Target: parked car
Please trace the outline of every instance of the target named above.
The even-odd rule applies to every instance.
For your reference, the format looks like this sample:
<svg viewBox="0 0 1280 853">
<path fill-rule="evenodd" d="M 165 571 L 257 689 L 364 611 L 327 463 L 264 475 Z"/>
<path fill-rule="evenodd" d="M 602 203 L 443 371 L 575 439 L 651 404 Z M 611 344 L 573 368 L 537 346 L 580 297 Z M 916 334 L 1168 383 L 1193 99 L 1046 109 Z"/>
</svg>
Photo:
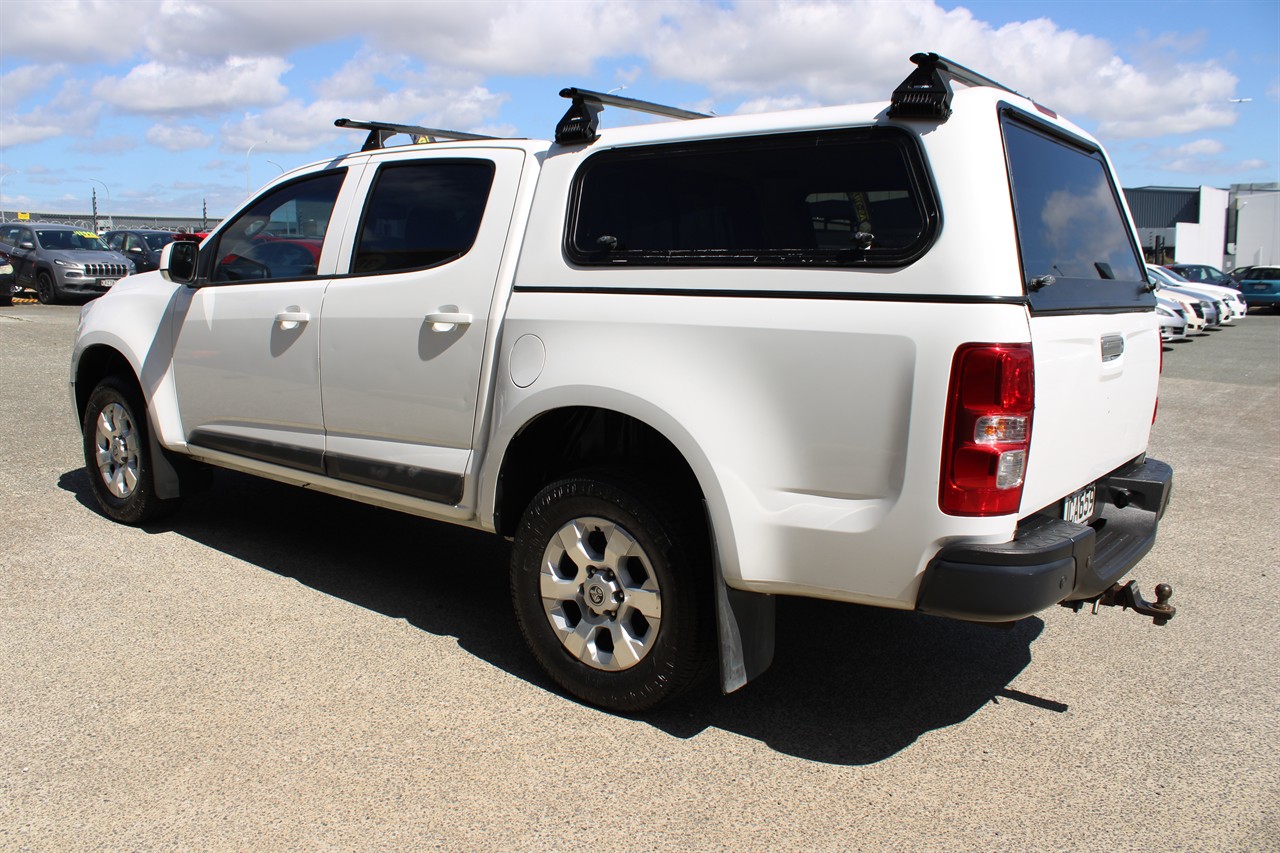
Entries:
<svg viewBox="0 0 1280 853">
<path fill-rule="evenodd" d="M 1169 286 L 1180 288 L 1197 293 L 1214 302 L 1220 316 L 1219 320 L 1223 324 L 1229 324 L 1246 315 L 1248 308 L 1239 291 L 1233 287 L 1222 286 L 1203 282 L 1190 282 L 1171 270 L 1161 267 L 1148 265 L 1148 273 L 1151 278 Z"/>
<path fill-rule="evenodd" d="M 1163 297 L 1158 297 L 1156 311 L 1160 327 L 1162 341 L 1186 340 L 1188 336 L 1187 332 L 1188 320 L 1184 308 L 1176 301 Z"/>
<path fill-rule="evenodd" d="M 1163 298 L 1177 303 L 1183 310 L 1187 323 L 1186 333 L 1191 334 L 1203 334 L 1208 326 L 1208 317 L 1214 315 L 1211 304 L 1201 298 L 1165 285 L 1157 285 L 1155 292 L 1158 299 Z"/>
<path fill-rule="evenodd" d="M 1266 306 L 1276 310 L 1280 310 L 1280 267 L 1272 266 L 1255 266 L 1250 268 L 1240 284 L 1241 294 L 1245 301 L 1252 306 Z"/>
<path fill-rule="evenodd" d="M 1173 613 L 1167 586 L 1149 603 L 1124 578 L 1152 548 L 1172 487 L 1171 467 L 1147 455 L 1161 369 L 1157 307 L 1116 176 L 1099 142 L 1043 105 L 934 54 L 916 54 L 914 70 L 889 100 L 792 112 L 715 118 L 605 93 L 563 89 L 571 104 L 549 140 L 481 137 L 383 122 L 337 122 L 369 133 L 362 149 L 283 174 L 221 223 L 202 244 L 178 239 L 165 248 L 159 271 L 132 277 L 83 309 L 69 372 L 90 490 L 102 514 L 138 525 L 172 511 L 207 466 L 224 467 L 511 538 L 510 602 L 531 655 L 555 683 L 584 702 L 631 714 L 670 700 L 713 672 L 733 691 L 770 665 L 777 597 L 800 596 L 1004 624 L 1060 604 L 1125 606 L 1163 625 Z M 656 112 L 679 121 L 600 128 L 604 107 Z M 883 651 L 849 648 L 835 636 L 830 661 Z M 395 132 L 422 138 L 421 144 L 385 147 Z M 1115 675 L 1095 660 L 1100 681 Z"/>
<path fill-rule="evenodd" d="M 7 306 L 12 305 L 13 296 L 16 288 L 14 269 L 8 252 L 0 251 L 0 306 Z"/>
<path fill-rule="evenodd" d="M 1163 266 L 1191 282 L 1230 286 L 1234 283 L 1231 277 L 1219 269 L 1211 265 L 1175 263 Z"/>
<path fill-rule="evenodd" d="M 135 272 L 134 263 L 120 253 L 110 250 L 96 233 L 69 225 L 34 223 L 0 224 L 0 249 L 10 256 L 14 266 L 17 286 L 35 290 L 39 301 L 46 304 L 58 303 L 70 297 L 93 297 L 103 294 L 119 280 Z"/>
<path fill-rule="evenodd" d="M 1228 272 L 1227 274 L 1234 282 L 1233 286 L 1238 288 L 1240 283 L 1250 270 L 1254 268 L 1253 266 L 1240 266 L 1242 267 L 1237 267 Z"/>
<path fill-rule="evenodd" d="M 158 269 L 161 250 L 176 238 L 176 233 L 168 231 L 137 229 L 107 231 L 103 237 L 109 248 L 127 256 L 133 261 L 137 272 L 152 271 Z"/>
</svg>

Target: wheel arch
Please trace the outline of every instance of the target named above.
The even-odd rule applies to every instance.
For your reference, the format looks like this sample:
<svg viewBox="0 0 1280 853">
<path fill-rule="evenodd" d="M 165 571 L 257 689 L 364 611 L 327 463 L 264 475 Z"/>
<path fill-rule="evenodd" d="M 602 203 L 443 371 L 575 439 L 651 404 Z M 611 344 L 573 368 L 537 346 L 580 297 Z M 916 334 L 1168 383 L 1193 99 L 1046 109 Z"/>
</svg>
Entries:
<svg viewBox="0 0 1280 853">
<path fill-rule="evenodd" d="M 682 498 L 690 501 L 693 510 L 707 495 L 693 467 L 676 444 L 660 430 L 635 415 L 612 408 L 581 405 L 568 405 L 541 412 L 517 429 L 504 448 L 493 494 L 494 527 L 501 535 L 513 535 L 524 509 L 545 485 L 569 473 L 588 468 L 612 467 L 663 471 L 663 479 L 673 480 Z"/>
<path fill-rule="evenodd" d="M 130 383 L 141 397 L 142 389 L 133 365 L 120 350 L 106 344 L 98 344 L 89 347 L 79 354 L 74 369 L 73 386 L 74 402 L 77 422 L 82 424 L 89 398 L 93 391 L 102 380 L 113 375 L 118 376 Z"/>
</svg>

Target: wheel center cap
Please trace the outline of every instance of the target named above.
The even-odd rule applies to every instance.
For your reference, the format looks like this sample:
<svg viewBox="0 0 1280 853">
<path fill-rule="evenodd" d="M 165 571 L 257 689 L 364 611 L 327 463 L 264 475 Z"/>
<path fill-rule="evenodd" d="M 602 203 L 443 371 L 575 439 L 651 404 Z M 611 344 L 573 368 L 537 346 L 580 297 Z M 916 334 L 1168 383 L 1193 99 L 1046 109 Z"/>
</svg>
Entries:
<svg viewBox="0 0 1280 853">
<path fill-rule="evenodd" d="M 119 462 L 123 462 L 127 457 L 125 442 L 122 438 L 117 437 L 112 439 L 112 445 L 111 454 L 114 461 Z"/>
<path fill-rule="evenodd" d="M 619 595 L 621 589 L 614 580 L 603 574 L 598 574 L 588 581 L 582 593 L 588 607 L 597 615 L 604 615 L 616 609 Z"/>
</svg>

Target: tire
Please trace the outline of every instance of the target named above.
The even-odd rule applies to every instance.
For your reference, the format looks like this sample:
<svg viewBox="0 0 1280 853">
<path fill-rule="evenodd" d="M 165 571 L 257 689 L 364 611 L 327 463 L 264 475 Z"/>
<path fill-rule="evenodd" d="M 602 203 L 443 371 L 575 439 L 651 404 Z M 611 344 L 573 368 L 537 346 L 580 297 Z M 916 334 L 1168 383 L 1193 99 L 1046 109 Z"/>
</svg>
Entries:
<svg viewBox="0 0 1280 853">
<path fill-rule="evenodd" d="M 42 304 L 50 305 L 60 303 L 60 298 L 56 284 L 52 276 L 47 272 L 43 271 L 37 274 L 36 288 L 38 301 Z"/>
<path fill-rule="evenodd" d="M 102 380 L 89 397 L 82 426 L 85 464 L 92 491 L 102 512 L 111 519 L 124 524 L 138 525 L 161 518 L 176 509 L 181 502 L 181 498 L 163 499 L 158 497 L 155 490 L 146 409 L 136 389 L 119 377 L 112 376 Z"/>
<path fill-rule="evenodd" d="M 14 286 L 11 284 L 0 284 L 0 307 L 12 306 L 14 294 Z"/>
<path fill-rule="evenodd" d="M 521 520 L 512 555 L 511 594 L 519 627 L 534 657 L 555 682 L 572 695 L 588 703 L 615 712 L 632 713 L 650 709 L 687 691 L 711 668 L 714 619 L 711 596 L 709 547 L 696 503 L 683 516 L 672 511 L 672 502 L 641 479 L 592 471 L 552 483 L 535 497 Z"/>
</svg>

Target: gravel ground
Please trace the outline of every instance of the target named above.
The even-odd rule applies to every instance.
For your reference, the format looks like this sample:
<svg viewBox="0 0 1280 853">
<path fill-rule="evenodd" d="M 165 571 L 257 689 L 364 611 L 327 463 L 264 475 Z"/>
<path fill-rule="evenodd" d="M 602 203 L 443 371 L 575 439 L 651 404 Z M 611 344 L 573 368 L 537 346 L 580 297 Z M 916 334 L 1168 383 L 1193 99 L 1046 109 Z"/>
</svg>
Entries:
<svg viewBox="0 0 1280 853">
<path fill-rule="evenodd" d="M 1055 608 L 1002 631 L 907 614 L 800 600 L 780 603 L 778 654 L 772 670 L 734 696 L 707 691 L 668 711 L 633 719 L 604 714 L 558 695 L 532 663 L 516 632 L 506 593 L 506 544 L 495 538 L 223 472 L 171 522 L 143 530 L 114 525 L 93 511 L 66 389 L 66 371 L 78 308 L 21 304 L 0 310 L 0 844 L 4 850 L 321 848 L 487 850 L 1280 850 L 1280 644 L 1275 623 L 1280 555 L 1280 315 L 1261 311 L 1233 327 L 1168 348 L 1152 454 L 1174 464 L 1177 488 L 1156 549 L 1134 573 L 1147 595 L 1158 580 L 1174 584 L 1178 617 L 1165 628 L 1112 608 L 1096 616 Z"/>
</svg>

